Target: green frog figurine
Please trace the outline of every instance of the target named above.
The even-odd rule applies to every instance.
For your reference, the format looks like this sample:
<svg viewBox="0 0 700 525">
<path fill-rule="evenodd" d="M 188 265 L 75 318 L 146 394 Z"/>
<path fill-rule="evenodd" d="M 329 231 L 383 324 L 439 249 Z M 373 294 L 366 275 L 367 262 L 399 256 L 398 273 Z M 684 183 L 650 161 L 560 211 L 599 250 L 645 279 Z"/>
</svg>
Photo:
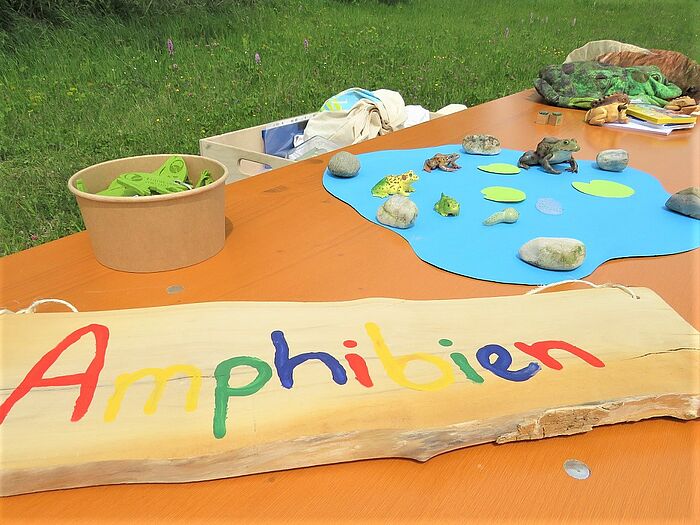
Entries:
<svg viewBox="0 0 700 525">
<path fill-rule="evenodd" d="M 535 151 L 531 150 L 525 152 L 520 158 L 518 162 L 518 166 L 527 170 L 530 166 L 541 165 L 546 172 L 554 174 L 559 174 L 563 172 L 554 169 L 551 164 L 555 164 L 568 162 L 570 166 L 566 170 L 574 173 L 578 173 L 578 166 L 575 160 L 572 156 L 572 153 L 581 150 L 575 139 L 561 139 L 553 137 L 545 137 L 539 143 Z"/>
<path fill-rule="evenodd" d="M 373 196 L 382 198 L 396 194 L 407 196 L 416 190 L 411 185 L 413 181 L 418 181 L 419 177 L 415 174 L 413 170 L 409 170 L 409 171 L 399 175 L 390 175 L 385 177 L 375 184 L 371 190 Z"/>
<path fill-rule="evenodd" d="M 460 204 L 457 200 L 442 193 L 439 201 L 434 205 L 434 210 L 441 215 L 445 217 L 450 216 L 455 216 L 459 215 L 460 208 Z"/>
</svg>

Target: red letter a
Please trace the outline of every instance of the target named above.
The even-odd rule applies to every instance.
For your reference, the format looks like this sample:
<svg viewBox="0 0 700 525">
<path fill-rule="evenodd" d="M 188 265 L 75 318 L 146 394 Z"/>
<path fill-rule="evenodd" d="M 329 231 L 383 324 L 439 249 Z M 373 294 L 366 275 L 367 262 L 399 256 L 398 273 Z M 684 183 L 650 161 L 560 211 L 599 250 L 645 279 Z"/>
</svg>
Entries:
<svg viewBox="0 0 700 525">
<path fill-rule="evenodd" d="M 0 406 L 0 425 L 13 406 L 33 388 L 38 387 L 80 385 L 80 389 L 71 418 L 73 422 L 80 420 L 86 413 L 92 400 L 99 376 L 104 364 L 106 350 L 109 334 L 107 327 L 96 324 L 91 324 L 75 331 L 69 335 L 54 348 L 42 357 L 28 373 L 24 379 Z M 48 369 L 69 346 L 78 341 L 81 337 L 90 332 L 94 334 L 96 342 L 96 348 L 95 355 L 84 373 L 79 373 L 54 377 L 43 377 Z"/>
</svg>

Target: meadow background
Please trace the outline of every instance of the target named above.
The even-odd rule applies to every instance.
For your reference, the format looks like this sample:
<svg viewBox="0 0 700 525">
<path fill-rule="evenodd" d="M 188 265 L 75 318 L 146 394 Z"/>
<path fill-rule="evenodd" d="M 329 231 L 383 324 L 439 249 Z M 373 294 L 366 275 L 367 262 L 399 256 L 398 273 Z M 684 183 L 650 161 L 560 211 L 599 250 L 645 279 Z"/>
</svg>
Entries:
<svg viewBox="0 0 700 525">
<path fill-rule="evenodd" d="M 5 255 L 79 231 L 84 227 L 76 203 L 66 187 L 68 177 L 85 166 L 120 157 L 163 152 L 197 153 L 200 138 L 317 110 L 328 97 L 349 87 L 386 88 L 401 92 L 407 104 L 419 104 L 433 111 L 449 103 L 474 105 L 531 87 L 539 69 L 549 64 L 561 63 L 570 51 L 592 40 L 609 38 L 647 47 L 681 51 L 698 61 L 700 0 L 491 0 L 146 0 L 0 0 L 0 254 Z M 167 39 L 173 40 L 173 54 L 167 48 Z"/>
</svg>

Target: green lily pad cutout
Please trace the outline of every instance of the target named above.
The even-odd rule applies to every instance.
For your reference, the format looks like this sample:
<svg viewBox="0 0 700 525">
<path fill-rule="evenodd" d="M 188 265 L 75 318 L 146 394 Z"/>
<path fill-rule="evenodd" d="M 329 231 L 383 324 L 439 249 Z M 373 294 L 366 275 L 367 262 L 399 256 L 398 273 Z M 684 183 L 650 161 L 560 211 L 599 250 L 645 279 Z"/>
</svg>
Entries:
<svg viewBox="0 0 700 525">
<path fill-rule="evenodd" d="M 498 202 L 520 202 L 526 199 L 526 193 L 513 187 L 492 186 L 481 189 L 481 192 L 484 196 L 485 199 Z"/>
<path fill-rule="evenodd" d="M 572 182 L 572 186 L 577 190 L 585 194 L 599 197 L 612 198 L 624 198 L 629 197 L 635 193 L 634 189 L 626 185 L 616 182 L 608 180 L 593 180 L 589 183 L 581 182 Z"/>
<path fill-rule="evenodd" d="M 478 169 L 486 172 L 491 173 L 507 175 L 517 174 L 521 171 L 520 168 L 514 165 L 505 163 L 493 163 L 486 165 L 478 166 Z"/>
</svg>

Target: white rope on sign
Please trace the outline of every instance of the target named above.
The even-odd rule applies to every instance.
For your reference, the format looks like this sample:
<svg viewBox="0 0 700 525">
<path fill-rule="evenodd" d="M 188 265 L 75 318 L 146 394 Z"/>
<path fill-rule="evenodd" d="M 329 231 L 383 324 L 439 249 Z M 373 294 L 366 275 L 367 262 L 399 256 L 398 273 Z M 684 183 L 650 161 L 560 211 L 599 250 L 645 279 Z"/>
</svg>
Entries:
<svg viewBox="0 0 700 525">
<path fill-rule="evenodd" d="M 67 307 L 73 312 L 77 313 L 78 309 L 73 305 L 65 300 L 49 298 L 50 299 L 41 299 L 34 301 L 31 305 L 26 308 L 15 311 L 8 309 L 0 309 L 0 314 L 14 313 L 15 314 L 23 314 L 36 313 L 36 308 L 42 304 L 53 303 L 61 304 Z"/>
<path fill-rule="evenodd" d="M 528 291 L 525 295 L 535 294 L 547 289 L 559 286 L 564 284 L 577 283 L 585 284 L 594 288 L 616 288 L 623 291 L 635 299 L 640 299 L 640 297 L 627 287 L 623 285 L 614 283 L 607 283 L 599 285 L 591 282 L 583 280 L 571 279 L 540 286 L 532 290 Z"/>
</svg>

